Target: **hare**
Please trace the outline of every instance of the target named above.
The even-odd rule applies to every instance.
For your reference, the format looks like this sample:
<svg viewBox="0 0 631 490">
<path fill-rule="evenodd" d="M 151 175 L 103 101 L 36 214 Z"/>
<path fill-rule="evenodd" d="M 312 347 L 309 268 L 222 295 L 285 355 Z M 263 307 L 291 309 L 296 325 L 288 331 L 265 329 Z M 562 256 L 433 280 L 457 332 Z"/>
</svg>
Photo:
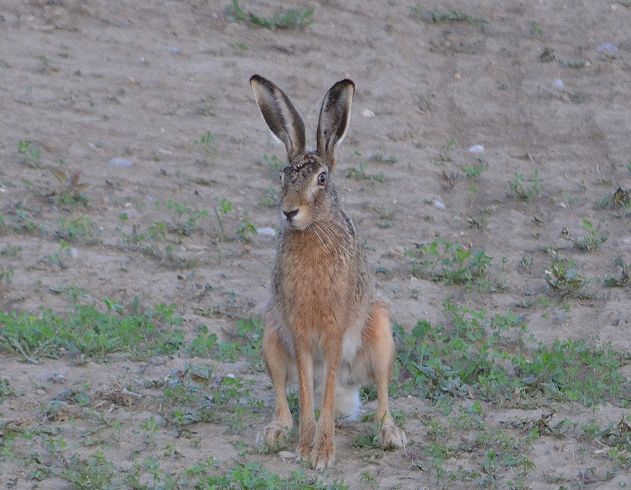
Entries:
<svg viewBox="0 0 631 490">
<path fill-rule="evenodd" d="M 268 446 L 276 446 L 288 436 L 293 424 L 286 396 L 286 384 L 297 379 L 300 405 L 299 438 L 296 459 L 309 461 L 314 468 L 321 470 L 331 466 L 335 457 L 334 434 L 335 415 L 356 416 L 359 409 L 359 390 L 362 384 L 375 383 L 378 391 L 378 407 L 376 418 L 380 425 L 380 442 L 382 447 L 403 447 L 406 443 L 405 433 L 397 427 L 389 411 L 388 389 L 395 349 L 387 305 L 375 297 L 371 277 L 351 219 L 342 209 L 332 177 L 336 162 L 335 149 L 344 138 L 348 129 L 355 86 L 351 80 L 345 79 L 334 84 L 325 95 L 320 110 L 316 150 L 306 150 L 304 123 L 286 94 L 272 82 L 255 74 L 250 80 L 257 104 L 267 125 L 286 148 L 289 164 L 281 170 L 280 227 L 273 277 L 272 295 L 265 312 L 263 353 L 275 394 L 275 414 L 270 424 L 265 427 L 261 437 Z M 317 426 L 314 411 L 314 384 L 317 391 L 322 389 L 321 409 Z"/>
</svg>

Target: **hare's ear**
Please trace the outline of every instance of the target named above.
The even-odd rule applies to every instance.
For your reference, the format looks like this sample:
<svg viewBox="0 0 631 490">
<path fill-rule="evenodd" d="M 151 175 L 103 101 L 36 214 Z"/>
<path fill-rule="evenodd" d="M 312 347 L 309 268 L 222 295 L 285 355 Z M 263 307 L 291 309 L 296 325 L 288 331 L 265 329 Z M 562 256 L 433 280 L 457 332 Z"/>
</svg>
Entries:
<svg viewBox="0 0 631 490">
<path fill-rule="evenodd" d="M 335 148 L 344 138 L 347 132 L 350 120 L 351 108 L 355 87 L 354 83 L 349 78 L 338 82 L 329 89 L 324 98 L 322 104 L 317 132 L 317 150 L 331 168 L 335 165 Z"/>
<path fill-rule="evenodd" d="M 305 151 L 305 129 L 303 121 L 294 106 L 284 92 L 272 82 L 258 75 L 253 75 L 250 80 L 251 85 L 255 95 L 256 102 L 269 128 L 278 139 L 285 145 L 290 163 L 297 156 Z"/>
</svg>

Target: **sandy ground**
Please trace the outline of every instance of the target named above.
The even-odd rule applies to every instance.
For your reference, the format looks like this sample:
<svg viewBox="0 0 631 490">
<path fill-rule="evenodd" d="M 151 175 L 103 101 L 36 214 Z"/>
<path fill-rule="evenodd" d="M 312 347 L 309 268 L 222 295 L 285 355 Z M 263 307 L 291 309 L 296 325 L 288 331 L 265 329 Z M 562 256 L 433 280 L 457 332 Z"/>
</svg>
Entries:
<svg viewBox="0 0 631 490">
<path fill-rule="evenodd" d="M 596 205 L 618 187 L 631 188 L 631 105 L 631 10 L 622 3 L 578 1 L 423 2 L 428 10 L 453 8 L 486 20 L 485 28 L 466 22 L 433 24 L 412 16 L 412 2 L 323 1 L 290 2 L 294 7 L 314 7 L 313 23 L 304 29 L 270 30 L 230 19 L 227 1 L 5 0 L 0 3 L 0 212 L 14 224 L 21 209 L 37 224 L 39 232 L 0 231 L 0 247 L 21 247 L 20 254 L 0 256 L 1 270 L 14 272 L 0 287 L 0 302 L 5 310 L 34 311 L 43 306 L 63 312 L 69 285 L 83 289 L 87 302 L 112 298 L 127 305 L 137 296 L 143 304 L 175 303 L 190 332 L 203 322 L 214 332 L 234 328 L 235 318 L 249 316 L 266 299 L 275 240 L 261 235 L 248 242 L 223 239 L 213 211 L 224 198 L 235 206 L 222 220 L 231 238 L 244 220 L 258 227 L 277 227 L 277 210 L 259 205 L 277 178 L 262 162 L 263 155 L 285 158 L 260 119 L 248 82 L 253 72 L 265 75 L 283 87 L 303 114 L 312 144 L 321 98 L 331 83 L 348 76 L 357 84 L 351 130 L 339 152 L 337 181 L 342 199 L 365 243 L 381 294 L 393 305 L 393 318 L 409 330 L 421 317 L 435 323 L 444 320 L 441 305 L 446 298 L 495 313 L 529 302 L 521 311 L 536 341 L 575 338 L 610 344 L 619 352 L 631 351 L 631 303 L 629 288 L 603 288 L 602 278 L 615 273 L 614 257 L 631 261 L 631 230 L 628 217 Z M 65 386 L 87 382 L 93 391 L 138 377 L 159 378 L 189 361 L 178 357 L 138 364 L 124 357 L 78 365 L 67 359 L 28 364 L 7 353 L 0 353 L 1 372 L 19 394 L 0 404 L 0 420 L 40 417 L 40 406 L 61 388 L 51 385 L 50 374 L 63 374 Z M 427 420 L 441 412 L 427 400 L 400 398 L 392 403 L 407 415 L 405 425 L 411 444 L 407 451 L 387 453 L 352 448 L 357 426 L 342 427 L 337 432 L 338 462 L 326 478 L 345 480 L 352 488 L 363 485 L 359 474 L 368 470 L 382 488 L 456 488 L 460 484 L 439 482 L 426 465 L 412 465 L 412 455 L 424 448 Z M 535 465 L 523 480 L 528 488 L 613 488 L 631 482 L 630 474 L 606 458 L 596 443 L 571 437 L 561 440 L 542 436 L 528 453 Z M 242 432 L 233 434 L 220 424 L 196 424 L 197 446 L 178 440 L 184 459 L 162 458 L 160 448 L 176 437 L 166 429 L 159 431 L 155 454 L 173 472 L 208 454 L 227 465 L 234 458 L 262 463 L 266 468 L 285 474 L 298 467 L 273 454 L 239 453 L 239 447 L 254 448 L 256 432 L 271 414 L 272 394 L 265 374 L 237 364 L 215 367 L 253 379 L 266 409 Z M 493 259 L 489 274 L 503 286 L 489 293 L 413 277 L 405 250 L 438 237 L 484 249 Z M 168 199 L 209 213 L 188 236 L 170 239 L 169 258 L 124 245 L 121 236 L 165 218 Z M 553 407 L 559 420 L 615 422 L 628 412 L 623 402 L 589 408 L 551 403 L 526 410 L 485 405 L 488 425 L 535 418 Z M 553 258 L 550 249 L 574 261 L 588 282 L 589 295 L 559 301 L 552 299 L 543 275 Z M 123 428 L 118 443 L 105 448 L 106 456 L 123 470 L 145 450 L 133 429 L 153 411 L 151 406 L 116 407 Z M 0 485 L 21 488 L 69 488 L 62 479 L 29 480 L 20 459 L 0 458 Z M 50 197 L 60 187 L 52 169 L 79 174 L 90 202 L 86 208 L 68 209 Z M 610 237 L 596 252 L 580 253 L 560 233 L 584 234 L 583 218 L 606 229 Z M 72 244 L 69 250 L 60 245 L 60 219 L 91 218 L 90 238 Z M 541 195 L 525 203 L 514 198 L 509 185 L 516 172 L 529 176 L 536 170 L 541 180 Z M 60 424 L 69 452 L 80 452 L 90 419 Z M 346 178 L 347 169 L 363 164 L 369 174 L 383 173 L 383 182 Z M 242 7 L 270 16 L 275 10 L 275 1 L 242 1 Z M 478 179 L 464 178 L 464 166 L 477 164 L 480 157 L 486 166 Z M 19 140 L 41 151 L 38 157 L 18 152 Z M 546 47 L 553 48 L 556 59 L 545 63 L 540 56 Z M 374 154 L 397 157 L 395 163 L 374 162 Z M 197 142 L 207 131 L 215 135 L 212 146 Z M 113 167 L 111 158 L 129 159 L 130 167 Z M 594 482 L 584 479 L 584 468 L 596 468 Z M 603 43 L 615 44 L 615 53 L 598 52 Z M 452 460 L 452 467 L 468 464 L 465 456 Z M 61 253 L 63 267 L 46 259 Z M 484 145 L 483 153 L 470 153 L 472 145 Z"/>
</svg>

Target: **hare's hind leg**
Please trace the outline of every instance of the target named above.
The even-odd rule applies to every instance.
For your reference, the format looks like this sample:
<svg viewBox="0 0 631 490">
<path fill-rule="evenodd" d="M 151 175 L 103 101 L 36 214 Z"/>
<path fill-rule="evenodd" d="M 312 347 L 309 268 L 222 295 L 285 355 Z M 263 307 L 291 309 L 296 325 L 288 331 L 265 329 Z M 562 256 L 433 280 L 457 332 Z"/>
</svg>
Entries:
<svg viewBox="0 0 631 490">
<path fill-rule="evenodd" d="M 263 442 L 269 446 L 276 447 L 286 439 L 293 425 L 293 419 L 288 404 L 286 392 L 286 386 L 291 358 L 279 336 L 278 329 L 267 314 L 262 349 L 266 365 L 271 378 L 275 395 L 275 413 L 273 419 L 264 429 Z"/>
<path fill-rule="evenodd" d="M 380 443 L 383 448 L 400 448 L 406 445 L 407 439 L 404 431 L 397 427 L 394 420 L 389 411 L 388 386 L 390 381 L 395 352 L 395 346 L 391 328 L 388 308 L 383 302 L 374 302 L 364 333 L 364 344 L 362 348 L 368 358 L 368 363 L 372 379 L 377 386 L 378 400 L 378 408 L 375 420 L 380 424 Z"/>
</svg>

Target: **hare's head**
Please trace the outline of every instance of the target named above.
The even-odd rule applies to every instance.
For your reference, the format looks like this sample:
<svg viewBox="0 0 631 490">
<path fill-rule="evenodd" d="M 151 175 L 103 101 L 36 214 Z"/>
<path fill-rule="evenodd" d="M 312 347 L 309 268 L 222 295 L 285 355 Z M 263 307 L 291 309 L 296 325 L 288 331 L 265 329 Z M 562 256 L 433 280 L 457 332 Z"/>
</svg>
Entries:
<svg viewBox="0 0 631 490">
<path fill-rule="evenodd" d="M 337 198 L 331 175 L 335 165 L 335 148 L 344 139 L 349 125 L 354 88 L 354 83 L 347 79 L 337 82 L 325 95 L 320 112 L 315 150 L 307 150 L 305 144 L 305 128 L 302 119 L 285 93 L 273 83 L 258 75 L 254 75 L 250 80 L 258 106 L 267 124 L 273 133 L 286 147 L 288 158 L 288 164 L 281 172 L 281 182 L 282 188 L 280 206 L 282 217 L 291 228 L 304 229 L 316 221 L 330 218 L 337 209 Z"/>
</svg>

